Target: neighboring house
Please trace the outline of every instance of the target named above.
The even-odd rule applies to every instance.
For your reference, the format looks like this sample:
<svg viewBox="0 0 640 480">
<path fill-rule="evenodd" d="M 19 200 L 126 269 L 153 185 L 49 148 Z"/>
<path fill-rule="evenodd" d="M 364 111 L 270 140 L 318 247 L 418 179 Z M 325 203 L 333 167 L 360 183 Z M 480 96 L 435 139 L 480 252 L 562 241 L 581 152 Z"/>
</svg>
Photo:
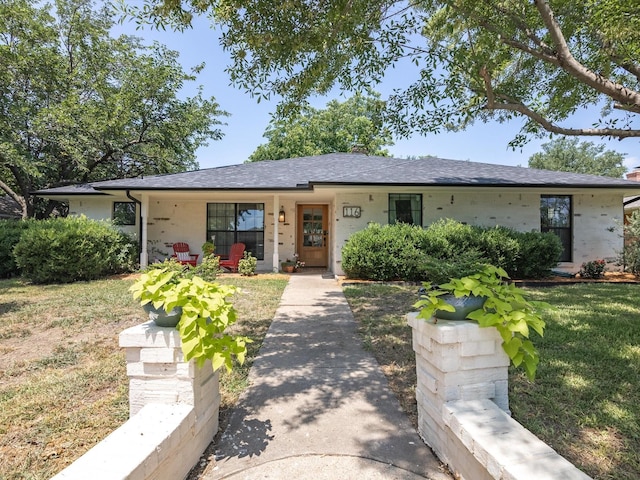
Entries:
<svg viewBox="0 0 640 480">
<path fill-rule="evenodd" d="M 5 195 L 0 197 L 0 219 L 22 219 L 22 209 L 20 205 L 12 198 Z"/>
<path fill-rule="evenodd" d="M 634 211 L 640 209 L 640 194 L 637 193 L 632 196 L 623 198 L 624 199 L 625 224 L 627 220 L 627 217 L 631 215 Z M 640 182 L 640 167 L 636 167 L 634 170 L 626 175 L 626 178 L 631 181 Z"/>
<path fill-rule="evenodd" d="M 141 238 L 141 264 L 165 258 L 170 254 L 172 242 L 188 242 L 193 252 L 201 253 L 201 244 L 215 237 L 216 252 L 225 254 L 233 242 L 244 242 L 258 261 L 260 271 L 277 270 L 280 262 L 297 254 L 308 266 L 326 268 L 335 274 L 342 274 L 341 249 L 350 236 L 373 222 L 384 224 L 400 221 L 426 226 L 441 218 L 450 218 L 473 225 L 510 227 L 522 231 L 552 231 L 562 239 L 564 250 L 559 269 L 576 273 L 583 262 L 600 258 L 614 258 L 622 247 L 623 197 L 640 195 L 640 184 L 629 180 L 436 158 L 404 159 L 338 153 L 317 156 L 242 164 L 181 173 L 99 182 L 88 185 L 68 186 L 34 192 L 40 196 L 68 201 L 70 214 L 84 214 L 93 219 L 117 218 L 125 230 Z"/>
</svg>

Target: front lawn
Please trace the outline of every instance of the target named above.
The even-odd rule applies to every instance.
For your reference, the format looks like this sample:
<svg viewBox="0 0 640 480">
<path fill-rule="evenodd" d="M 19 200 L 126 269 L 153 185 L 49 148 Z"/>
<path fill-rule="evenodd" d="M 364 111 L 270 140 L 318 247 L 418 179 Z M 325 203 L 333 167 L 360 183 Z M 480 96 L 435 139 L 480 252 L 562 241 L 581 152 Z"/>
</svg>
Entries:
<svg viewBox="0 0 640 480">
<path fill-rule="evenodd" d="M 118 344 L 118 335 L 122 330 L 145 321 L 144 312 L 128 291 L 133 279 L 111 279 L 62 285 L 34 286 L 11 280 L 0 281 L 0 480 L 34 480 L 50 478 L 89 449 L 128 418 L 128 380 L 126 375 L 124 355 Z M 221 376 L 221 417 L 235 402 L 240 391 L 244 388 L 249 367 L 271 322 L 288 277 L 281 275 L 260 275 L 252 278 L 223 275 L 218 281 L 239 286 L 243 290 L 233 299 L 240 317 L 232 330 L 253 339 L 245 365 Z"/>
<path fill-rule="evenodd" d="M 640 285 L 606 284 L 584 284 L 548 288 L 528 289 L 532 299 L 545 301 L 557 307 L 557 312 L 546 312 L 547 330 L 544 338 L 533 338 L 542 358 L 535 383 L 529 383 L 523 373 L 514 369 L 510 371 L 510 405 L 513 417 L 589 475 L 596 479 L 630 480 L 640 478 Z M 411 345 L 411 332 L 404 319 L 416 299 L 416 288 L 378 285 L 345 287 L 345 293 L 358 322 L 365 344 L 376 356 L 402 405 L 416 426 L 415 387 L 415 361 Z"/>
</svg>

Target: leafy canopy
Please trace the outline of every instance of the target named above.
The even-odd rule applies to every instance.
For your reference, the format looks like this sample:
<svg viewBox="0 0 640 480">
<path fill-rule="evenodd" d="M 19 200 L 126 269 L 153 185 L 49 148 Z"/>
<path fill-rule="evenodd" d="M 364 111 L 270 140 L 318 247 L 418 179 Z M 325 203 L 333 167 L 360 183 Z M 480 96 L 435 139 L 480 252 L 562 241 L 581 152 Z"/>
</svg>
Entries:
<svg viewBox="0 0 640 480">
<path fill-rule="evenodd" d="M 183 99 L 180 93 L 184 85 L 195 80 L 194 73 L 186 73 L 178 61 L 177 53 L 157 44 L 145 48 L 137 38 L 127 36 L 111 37 L 110 30 L 114 26 L 113 15 L 107 8 L 97 9 L 89 0 L 56 0 L 55 6 L 22 0 L 0 1 L 0 187 L 22 205 L 25 217 L 35 212 L 31 191 L 65 184 L 134 176 L 142 174 L 171 173 L 196 168 L 195 151 L 209 140 L 221 138 L 219 117 L 225 115 L 213 98 L 207 99 L 200 94 Z"/>
<path fill-rule="evenodd" d="M 274 160 L 338 152 L 351 152 L 354 148 L 371 155 L 388 155 L 387 150 L 381 148 L 385 145 L 393 145 L 391 134 L 384 124 L 382 117 L 384 105 L 378 93 L 367 96 L 357 94 L 343 102 L 333 100 L 328 103 L 325 109 L 316 109 L 306 105 L 294 116 L 287 118 L 272 118 L 264 134 L 268 142 L 259 146 L 249 157 L 249 161 Z"/>
<path fill-rule="evenodd" d="M 139 9 L 127 9 L 143 22 L 185 27 L 193 16 L 207 12 L 221 29 L 221 42 L 232 58 L 228 71 L 234 83 L 260 98 L 274 94 L 283 97 L 283 112 L 313 94 L 327 94 L 335 85 L 357 92 L 378 83 L 389 67 L 400 67 L 407 72 L 407 85 L 390 96 L 386 117 L 398 135 L 463 128 L 475 121 L 525 119 L 524 127 L 511 144 L 521 144 L 531 137 L 549 133 L 623 138 L 640 136 L 638 117 L 640 110 L 640 4 L 635 0 L 429 0 L 414 2 L 379 0 L 357 0 L 274 2 L 270 0 L 146 0 Z M 575 124 L 574 113 L 595 105 L 602 111 L 585 124 Z M 415 65 L 412 79 L 409 67 Z"/>
<path fill-rule="evenodd" d="M 528 166 L 532 168 L 597 175 L 619 178 L 627 171 L 623 163 L 625 155 L 611 150 L 605 150 L 605 144 L 596 145 L 591 142 L 581 142 L 576 138 L 559 138 L 542 145 L 543 152 L 536 153 L 529 158 Z"/>
</svg>

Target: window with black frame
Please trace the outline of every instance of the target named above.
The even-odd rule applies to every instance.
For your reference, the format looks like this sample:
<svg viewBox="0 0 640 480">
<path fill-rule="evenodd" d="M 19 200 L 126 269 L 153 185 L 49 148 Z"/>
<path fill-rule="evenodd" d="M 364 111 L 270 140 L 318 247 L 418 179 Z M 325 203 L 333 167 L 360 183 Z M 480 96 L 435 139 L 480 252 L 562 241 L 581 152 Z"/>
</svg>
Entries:
<svg viewBox="0 0 640 480">
<path fill-rule="evenodd" d="M 213 239 L 215 247 L 215 255 L 228 256 L 232 244 L 240 242 L 246 244 L 246 250 L 259 260 L 264 260 L 264 203 L 207 203 L 207 240 Z"/>
<path fill-rule="evenodd" d="M 136 221 L 136 204 L 133 202 L 113 202 L 113 208 L 112 219 L 114 224 L 119 225 L 135 225 Z"/>
<path fill-rule="evenodd" d="M 540 210 L 541 232 L 551 232 L 559 237 L 563 246 L 563 250 L 559 261 L 566 262 L 572 261 L 572 197 L 569 195 L 541 195 Z"/>
<path fill-rule="evenodd" d="M 422 225 L 422 194 L 389 194 L 388 220 L 389 224 L 402 223 Z"/>
</svg>

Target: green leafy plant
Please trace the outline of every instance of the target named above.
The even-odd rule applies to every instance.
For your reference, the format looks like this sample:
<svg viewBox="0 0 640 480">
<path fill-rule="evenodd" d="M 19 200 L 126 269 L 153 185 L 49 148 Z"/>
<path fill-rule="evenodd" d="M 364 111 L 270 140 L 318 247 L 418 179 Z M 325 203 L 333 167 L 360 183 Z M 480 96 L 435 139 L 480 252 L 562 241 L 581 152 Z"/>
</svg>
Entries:
<svg viewBox="0 0 640 480">
<path fill-rule="evenodd" d="M 217 276 L 221 271 L 219 263 L 220 263 L 220 258 L 215 255 L 205 255 L 200 263 L 193 269 L 193 273 L 207 281 L 214 281 L 217 277 Z"/>
<path fill-rule="evenodd" d="M 213 256 L 215 250 L 215 246 L 213 242 L 211 241 L 207 241 L 202 245 L 203 257 Z"/>
<path fill-rule="evenodd" d="M 514 366 L 523 367 L 529 379 L 534 381 L 539 359 L 539 355 L 530 339 L 531 329 L 543 337 L 545 324 L 541 316 L 542 309 L 552 307 L 546 303 L 527 300 L 523 290 L 508 282 L 509 278 L 504 269 L 486 264 L 479 272 L 460 278 L 452 279 L 447 283 L 435 286 L 428 282 L 424 283 L 424 293 L 414 307 L 421 309 L 417 317 L 429 321 L 439 311 L 452 312 L 456 309 L 442 298 L 449 293 L 456 297 L 473 296 L 486 298 L 482 307 L 467 314 L 467 319 L 477 321 L 480 327 L 495 327 L 503 338 L 502 346 Z"/>
<path fill-rule="evenodd" d="M 181 264 L 176 258 L 172 257 L 166 259 L 161 262 L 155 262 L 150 264 L 141 271 L 145 272 L 149 272 L 155 270 L 160 270 L 164 269 L 168 271 L 174 271 L 179 274 L 183 275 L 187 275 L 187 273 L 194 268 L 190 265 Z"/>
<path fill-rule="evenodd" d="M 255 274 L 257 266 L 257 258 L 252 256 L 251 252 L 244 251 L 243 258 L 239 260 L 238 267 L 238 272 L 242 275 L 247 276 L 251 276 Z"/>
<path fill-rule="evenodd" d="M 224 331 L 237 321 L 236 311 L 228 299 L 238 290 L 234 286 L 222 285 L 206 281 L 196 275 L 184 277 L 179 271 L 163 268 L 157 268 L 144 273 L 130 288 L 134 298 L 144 305 L 151 302 L 156 309 L 163 308 L 167 313 L 180 306 L 182 313 L 177 328 L 180 334 L 182 350 L 186 361 L 194 359 L 198 366 L 202 367 L 207 359 L 211 360 L 214 372 L 224 365 L 228 372 L 232 370 L 234 357 L 241 365 L 244 361 L 246 353 L 246 344 L 252 341 L 247 337 L 230 335 Z"/>
<path fill-rule="evenodd" d="M 588 278 L 595 279 L 602 278 L 606 269 L 606 261 L 603 259 L 596 259 L 598 260 L 589 261 L 582 264 L 579 273 L 582 278 Z"/>
<path fill-rule="evenodd" d="M 285 270 L 289 267 L 295 267 L 295 262 L 294 262 L 287 258 L 285 261 L 281 262 L 281 269 L 284 270 Z"/>
</svg>

